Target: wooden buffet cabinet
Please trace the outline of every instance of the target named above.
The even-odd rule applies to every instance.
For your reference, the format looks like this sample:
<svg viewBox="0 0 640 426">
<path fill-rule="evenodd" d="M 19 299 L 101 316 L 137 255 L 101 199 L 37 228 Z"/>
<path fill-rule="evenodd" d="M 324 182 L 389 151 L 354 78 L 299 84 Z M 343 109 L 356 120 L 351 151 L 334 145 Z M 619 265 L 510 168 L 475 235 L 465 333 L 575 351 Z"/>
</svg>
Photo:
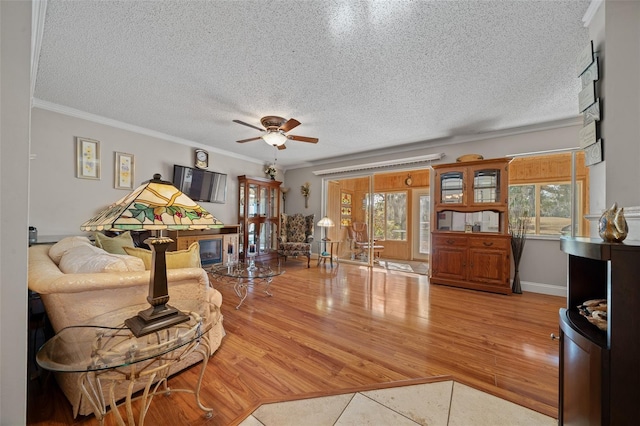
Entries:
<svg viewBox="0 0 640 426">
<path fill-rule="evenodd" d="M 433 165 L 434 173 L 434 203 L 432 223 L 434 227 L 431 233 L 431 273 L 430 282 L 478 290 L 507 294 L 511 293 L 510 278 L 510 236 L 508 232 L 508 165 L 510 158 Z"/>
<path fill-rule="evenodd" d="M 239 186 L 239 208 L 238 219 L 240 227 L 239 234 L 239 252 L 240 260 L 244 260 L 252 249 L 255 253 L 254 261 L 267 262 L 277 258 L 278 237 L 279 233 L 280 189 L 281 182 L 264 178 L 243 176 L 238 176 Z"/>
<path fill-rule="evenodd" d="M 567 307 L 560 310 L 559 406 L 558 415 L 559 425 L 635 425 L 640 417 L 640 400 L 636 394 L 640 381 L 640 342 L 640 287 L 638 282 L 640 275 L 640 241 L 626 241 L 622 243 L 605 243 L 600 240 L 585 238 L 562 238 L 560 244 L 562 251 L 568 254 Z M 601 330 L 581 316 L 576 308 L 589 299 L 607 299 L 608 320 L 606 331 Z"/>
</svg>

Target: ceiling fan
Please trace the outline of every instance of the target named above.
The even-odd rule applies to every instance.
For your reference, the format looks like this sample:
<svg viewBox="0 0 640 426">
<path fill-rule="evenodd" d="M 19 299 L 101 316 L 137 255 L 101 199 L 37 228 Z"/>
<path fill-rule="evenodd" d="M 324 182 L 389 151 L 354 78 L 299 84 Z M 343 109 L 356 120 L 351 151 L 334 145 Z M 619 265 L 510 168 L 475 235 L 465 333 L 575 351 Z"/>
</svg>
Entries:
<svg viewBox="0 0 640 426">
<path fill-rule="evenodd" d="M 317 143 L 319 139 L 310 137 L 291 135 L 286 134 L 291 130 L 302 123 L 292 118 L 288 120 L 277 116 L 264 116 L 260 121 L 264 129 L 258 127 L 239 120 L 233 120 L 233 122 L 250 127 L 266 133 L 262 136 L 236 141 L 239 143 L 243 143 L 262 139 L 268 144 L 276 147 L 281 150 L 286 149 L 285 142 L 288 140 L 311 143 Z"/>
</svg>

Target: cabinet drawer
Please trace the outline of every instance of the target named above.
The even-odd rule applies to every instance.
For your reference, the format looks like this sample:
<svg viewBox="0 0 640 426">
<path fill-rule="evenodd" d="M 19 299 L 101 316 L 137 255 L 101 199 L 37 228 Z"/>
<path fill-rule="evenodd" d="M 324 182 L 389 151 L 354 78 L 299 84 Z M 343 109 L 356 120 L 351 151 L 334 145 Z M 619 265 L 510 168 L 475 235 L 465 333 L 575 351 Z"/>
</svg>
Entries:
<svg viewBox="0 0 640 426">
<path fill-rule="evenodd" d="M 480 238 L 469 238 L 469 247 L 474 248 L 500 249 L 506 249 L 510 248 L 510 243 L 509 239 L 505 238 L 487 237 L 482 237 Z"/>
<path fill-rule="evenodd" d="M 433 234 L 433 244 L 436 246 L 467 247 L 467 240 L 466 236 L 444 235 Z"/>
</svg>

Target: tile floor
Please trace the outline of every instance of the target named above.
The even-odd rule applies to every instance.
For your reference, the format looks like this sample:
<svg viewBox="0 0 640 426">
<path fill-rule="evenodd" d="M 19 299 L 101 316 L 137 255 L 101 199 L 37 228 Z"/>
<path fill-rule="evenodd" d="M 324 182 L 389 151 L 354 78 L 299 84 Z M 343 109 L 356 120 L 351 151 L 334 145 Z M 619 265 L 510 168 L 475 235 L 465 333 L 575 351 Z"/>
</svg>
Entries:
<svg viewBox="0 0 640 426">
<path fill-rule="evenodd" d="M 502 425 L 515 426 L 555 426 L 558 420 L 453 381 L 440 382 L 324 397 L 280 403 L 262 405 L 240 424 L 241 426 L 332 425 L 386 425 L 401 426 L 405 425 L 454 426 L 498 426 Z"/>
</svg>

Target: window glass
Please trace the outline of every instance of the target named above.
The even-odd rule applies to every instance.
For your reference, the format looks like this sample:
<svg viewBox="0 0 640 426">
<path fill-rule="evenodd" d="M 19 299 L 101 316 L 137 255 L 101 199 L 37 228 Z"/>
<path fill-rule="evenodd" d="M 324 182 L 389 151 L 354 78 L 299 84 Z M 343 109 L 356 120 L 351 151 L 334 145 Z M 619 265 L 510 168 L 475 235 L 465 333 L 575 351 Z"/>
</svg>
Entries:
<svg viewBox="0 0 640 426">
<path fill-rule="evenodd" d="M 387 193 L 385 198 L 386 200 L 386 225 L 385 229 L 386 233 L 385 238 L 387 240 L 398 240 L 402 241 L 406 240 L 406 224 L 407 214 L 406 210 L 407 206 L 407 192 L 396 192 L 394 193 Z"/>
<path fill-rule="evenodd" d="M 407 206 L 407 194 L 405 190 L 404 192 L 373 193 L 373 238 L 379 240 L 395 240 L 406 241 Z"/>
<path fill-rule="evenodd" d="M 512 228 L 519 217 L 530 217 L 527 226 L 527 233 L 541 235 L 571 235 L 572 209 L 575 213 L 575 236 L 588 235 L 588 222 L 584 217 L 588 212 L 587 199 L 589 180 L 589 171 L 584 163 L 584 153 L 578 151 L 575 155 L 575 170 L 572 171 L 572 154 L 568 153 L 518 158 L 511 162 L 509 168 L 509 221 Z M 575 173 L 576 184 L 574 189 L 571 184 L 572 173 Z"/>
<path fill-rule="evenodd" d="M 567 226 L 570 230 L 571 222 L 571 184 L 548 184 L 540 186 L 540 219 L 539 234 L 548 235 L 554 235 L 561 234 L 563 229 Z"/>
</svg>

